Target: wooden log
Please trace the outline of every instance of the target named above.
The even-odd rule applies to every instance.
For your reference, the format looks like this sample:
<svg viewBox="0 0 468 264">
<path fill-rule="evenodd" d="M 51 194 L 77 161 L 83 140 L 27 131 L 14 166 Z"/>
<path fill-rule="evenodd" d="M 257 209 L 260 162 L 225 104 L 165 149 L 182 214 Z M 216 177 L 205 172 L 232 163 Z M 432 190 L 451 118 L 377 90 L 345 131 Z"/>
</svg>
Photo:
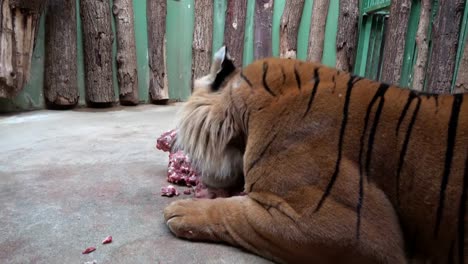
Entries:
<svg viewBox="0 0 468 264">
<path fill-rule="evenodd" d="M 396 0 L 392 2 L 390 9 L 389 25 L 386 33 L 383 57 L 381 80 L 388 83 L 398 85 L 401 77 L 401 71 L 403 63 L 408 22 L 411 9 L 411 0 Z"/>
<path fill-rule="evenodd" d="M 227 48 L 229 54 L 232 58 L 236 67 L 241 67 L 243 62 L 243 54 L 245 29 L 245 25 L 247 5 L 247 0 L 228 0 L 228 6 L 227 4 L 225 23 L 224 41 Z"/>
<path fill-rule="evenodd" d="M 461 18 L 463 14 L 463 8 L 464 0 L 440 0 L 437 14 L 433 23 L 432 34 L 432 48 L 426 76 L 427 80 L 426 87 L 427 90 L 434 93 L 450 93 L 455 67 Z"/>
<path fill-rule="evenodd" d="M 44 80 L 44 97 L 47 107 L 52 108 L 73 108 L 78 102 L 79 96 L 77 78 L 77 32 L 76 9 L 76 0 L 50 0 L 49 2 L 45 30 L 45 57 Z"/>
<path fill-rule="evenodd" d="M 169 98 L 169 94 L 166 70 L 165 42 L 166 24 L 166 0 L 147 0 L 147 13 L 148 35 L 149 65 L 150 73 L 149 92 L 151 103 L 162 104 L 167 102 Z"/>
<path fill-rule="evenodd" d="M 116 59 L 117 63 L 117 78 L 119 86 L 119 94 L 120 104 L 125 105 L 137 105 L 139 101 L 138 92 L 138 83 L 137 66 L 136 49 L 134 23 L 134 19 L 133 4 L 132 0 L 114 0 L 112 10 L 115 18 L 117 47 L 117 55 Z"/>
<path fill-rule="evenodd" d="M 193 58 L 192 67 L 192 80 L 195 80 L 208 74 L 210 67 L 212 59 L 212 43 L 213 21 L 213 0 L 196 0 L 194 5 L 195 19 L 193 38 L 192 53 Z"/>
<path fill-rule="evenodd" d="M 432 0 L 421 0 L 421 10 L 420 19 L 416 36 L 417 55 L 413 76 L 412 89 L 419 91 L 423 91 L 424 89 L 425 76 L 426 72 L 428 58 L 429 46 L 428 31 L 431 18 L 431 4 Z"/>
<path fill-rule="evenodd" d="M 308 55 L 307 60 L 315 62 L 321 62 L 323 55 L 324 44 L 326 24 L 327 16 L 328 16 L 329 0 L 315 0 L 313 3 L 313 7 L 310 32 L 309 36 Z"/>
<path fill-rule="evenodd" d="M 336 64 L 336 68 L 343 71 L 349 72 L 353 72 L 354 68 L 357 50 L 358 40 L 359 3 L 358 0 L 350 0 L 346 1 L 340 1 L 339 17 L 339 21 L 336 45 L 336 58 L 337 56 Z"/>
<path fill-rule="evenodd" d="M 107 107 L 112 105 L 115 97 L 112 79 L 112 52 L 113 34 L 111 26 L 111 22 L 110 5 L 108 1 L 104 0 L 80 0 L 81 18 L 83 31 L 85 76 L 86 94 L 86 101 L 89 106 L 94 107 Z"/>
<path fill-rule="evenodd" d="M 254 31 L 254 58 L 258 59 L 272 56 L 272 24 L 273 8 L 274 0 L 256 0 L 255 3 Z"/>
<path fill-rule="evenodd" d="M 0 98 L 12 98 L 20 92 L 29 78 L 33 51 L 38 30 L 40 17 L 48 1 L 40 0 L 1 0 L 0 3 L 0 92 Z"/>
<path fill-rule="evenodd" d="M 297 57 L 297 42 L 299 27 L 303 10 L 305 0 L 297 0 L 295 1 L 286 1 L 284 10 L 282 16 L 280 26 L 280 57 L 283 58 L 293 58 L 293 59 Z"/>
</svg>

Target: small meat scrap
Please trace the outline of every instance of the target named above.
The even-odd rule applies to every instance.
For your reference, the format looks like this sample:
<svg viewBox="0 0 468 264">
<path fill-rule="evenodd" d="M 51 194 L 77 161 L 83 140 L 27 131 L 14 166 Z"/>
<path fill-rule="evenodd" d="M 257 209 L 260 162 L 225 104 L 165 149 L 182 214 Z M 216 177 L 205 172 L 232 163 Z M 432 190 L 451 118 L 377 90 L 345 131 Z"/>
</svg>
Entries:
<svg viewBox="0 0 468 264">
<path fill-rule="evenodd" d="M 191 190 L 192 189 L 187 189 L 182 192 L 186 195 L 190 195 L 192 193 Z"/>
<path fill-rule="evenodd" d="M 161 190 L 161 196 L 171 197 L 180 195 L 176 188 L 172 185 L 168 185 L 167 187 L 162 187 Z"/>
<path fill-rule="evenodd" d="M 108 244 L 112 242 L 112 236 L 109 236 L 105 238 L 102 242 L 102 244 Z"/>
<path fill-rule="evenodd" d="M 89 247 L 85 249 L 82 253 L 83 254 L 88 254 L 96 250 L 96 248 L 94 247 Z"/>
<path fill-rule="evenodd" d="M 157 139 L 156 148 L 165 152 L 170 152 L 173 145 L 175 141 L 177 133 L 177 131 L 178 130 L 175 129 L 165 132 Z"/>
</svg>

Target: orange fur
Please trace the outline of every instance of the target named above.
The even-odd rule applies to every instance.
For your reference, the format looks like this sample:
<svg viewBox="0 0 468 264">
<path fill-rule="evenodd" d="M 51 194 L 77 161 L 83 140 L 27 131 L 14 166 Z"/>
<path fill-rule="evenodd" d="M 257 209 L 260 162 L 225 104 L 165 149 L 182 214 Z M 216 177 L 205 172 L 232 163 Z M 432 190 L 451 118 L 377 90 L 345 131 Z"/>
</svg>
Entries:
<svg viewBox="0 0 468 264">
<path fill-rule="evenodd" d="M 228 75 L 218 91 L 210 91 L 210 83 L 219 71 L 220 63 L 215 61 L 211 74 L 196 85 L 194 93 L 181 112 L 178 146 L 188 152 L 201 170 L 207 172 L 202 176 L 208 185 L 226 187 L 244 177 L 246 196 L 208 200 L 182 200 L 174 202 L 165 209 L 165 218 L 170 229 L 177 236 L 195 240 L 205 240 L 229 243 L 281 263 L 309 262 L 322 263 L 406 263 L 410 260 L 446 264 L 450 258 L 456 263 L 467 262 L 468 247 L 460 240 L 466 240 L 468 225 L 462 209 L 466 204 L 468 145 L 468 95 L 429 96 L 360 78 L 318 64 L 272 58 L 255 62 L 241 70 L 236 70 Z"/>
</svg>

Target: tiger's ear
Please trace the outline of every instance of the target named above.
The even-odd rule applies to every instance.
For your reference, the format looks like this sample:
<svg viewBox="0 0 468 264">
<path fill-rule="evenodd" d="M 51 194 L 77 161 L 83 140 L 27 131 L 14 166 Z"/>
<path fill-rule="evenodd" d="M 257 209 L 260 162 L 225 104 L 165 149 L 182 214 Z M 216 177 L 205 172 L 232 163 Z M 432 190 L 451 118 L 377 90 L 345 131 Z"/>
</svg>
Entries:
<svg viewBox="0 0 468 264">
<path fill-rule="evenodd" d="M 235 71 L 235 67 L 233 62 L 229 56 L 227 50 L 226 46 L 223 46 L 215 53 L 213 62 L 211 66 L 210 73 L 211 76 L 214 77 L 213 83 L 211 85 L 211 91 L 218 91 L 226 78 L 228 76 Z"/>
</svg>

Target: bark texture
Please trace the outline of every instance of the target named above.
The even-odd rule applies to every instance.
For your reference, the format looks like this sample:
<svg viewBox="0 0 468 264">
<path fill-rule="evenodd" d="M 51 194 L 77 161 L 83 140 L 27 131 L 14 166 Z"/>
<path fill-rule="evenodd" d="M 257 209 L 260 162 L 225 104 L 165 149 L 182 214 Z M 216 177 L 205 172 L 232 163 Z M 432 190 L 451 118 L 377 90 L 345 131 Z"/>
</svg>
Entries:
<svg viewBox="0 0 468 264">
<path fill-rule="evenodd" d="M 297 41 L 300 22 L 304 5 L 305 0 L 297 0 L 295 1 L 286 1 L 284 10 L 282 15 L 280 27 L 280 57 L 285 58 L 297 58 Z"/>
<path fill-rule="evenodd" d="M 359 0 L 349 0 L 340 2 L 339 17 L 339 22 L 336 45 L 336 55 L 337 59 L 336 64 L 336 68 L 343 71 L 350 72 L 354 71 L 354 66 L 357 52 L 358 34 L 359 6 Z"/>
<path fill-rule="evenodd" d="M 80 0 L 81 17 L 82 21 L 84 42 L 84 51 L 85 59 L 84 63 L 85 69 L 86 100 L 89 106 L 110 106 L 114 101 L 114 92 L 112 80 L 112 51 L 113 35 L 111 27 L 111 22 L 110 5 L 108 1 L 104 0 Z"/>
<path fill-rule="evenodd" d="M 209 69 L 211 64 L 212 46 L 213 12 L 213 0 L 196 0 L 194 5 L 195 11 L 195 21 L 193 37 L 192 53 L 193 57 L 192 70 L 192 79 L 194 80 L 199 78 L 209 73 Z"/>
<path fill-rule="evenodd" d="M 414 69 L 413 78 L 412 89 L 419 91 L 423 91 L 427 65 L 429 48 L 428 31 L 431 18 L 431 0 L 421 0 L 421 10 L 420 19 L 419 23 L 416 37 L 417 55 L 416 63 Z"/>
<path fill-rule="evenodd" d="M 75 106 L 78 102 L 79 95 L 78 91 L 77 74 L 77 32 L 76 9 L 76 0 L 50 0 L 49 2 L 46 20 L 45 39 L 46 43 L 45 47 L 44 94 L 46 105 L 51 108 L 67 108 Z"/>
<path fill-rule="evenodd" d="M 450 93 L 451 86 L 454 73 L 458 43 L 460 24 L 463 13 L 464 0 L 440 0 L 437 14 L 433 23 L 432 34 L 432 50 L 430 56 L 430 60 L 428 65 L 427 80 L 426 88 L 431 92 L 438 93 Z"/>
<path fill-rule="evenodd" d="M 391 5 L 389 21 L 385 39 L 382 67 L 381 81 L 398 85 L 400 80 L 405 48 L 405 43 L 407 32 L 407 28 L 411 7 L 411 0 L 394 0 Z"/>
<path fill-rule="evenodd" d="M 147 0 L 147 13 L 148 35 L 149 63 L 150 75 L 149 90 L 150 100 L 154 103 L 159 104 L 166 103 L 169 98 L 169 94 L 166 70 L 165 42 L 166 24 L 166 0 Z"/>
<path fill-rule="evenodd" d="M 307 59 L 310 61 L 321 62 L 323 54 L 325 33 L 326 22 L 328 13 L 329 4 L 330 0 L 315 0 L 313 3 L 313 8 L 311 21 L 311 25 L 309 39 L 308 51 L 308 55 Z"/>
<path fill-rule="evenodd" d="M 40 17 L 48 1 L 40 0 L 1 0 L 0 3 L 0 92 L 0 98 L 12 98 L 18 94 L 23 88 L 30 75 L 31 61 L 39 24 Z"/>
<path fill-rule="evenodd" d="M 124 105 L 135 105 L 139 103 L 138 92 L 138 81 L 137 68 L 136 47 L 135 40 L 134 19 L 133 4 L 132 0 L 114 0 L 112 10 L 115 18 L 117 42 L 117 76 L 119 87 L 119 95 L 120 103 Z"/>
<path fill-rule="evenodd" d="M 463 53 L 458 71 L 457 79 L 455 85 L 455 93 L 464 93 L 468 92 L 468 45 L 466 42 L 467 40 L 465 39 L 465 44 Z"/>
<path fill-rule="evenodd" d="M 272 56 L 272 26 L 273 6 L 274 0 L 256 0 L 255 3 L 254 31 L 254 58 L 258 59 Z"/>
<path fill-rule="evenodd" d="M 247 4 L 247 0 L 228 0 L 226 12 L 225 25 L 225 32 L 224 41 L 227 48 L 229 54 L 232 58 L 236 67 L 241 67 L 243 62 L 244 33 L 245 29 L 245 24 Z"/>
</svg>

